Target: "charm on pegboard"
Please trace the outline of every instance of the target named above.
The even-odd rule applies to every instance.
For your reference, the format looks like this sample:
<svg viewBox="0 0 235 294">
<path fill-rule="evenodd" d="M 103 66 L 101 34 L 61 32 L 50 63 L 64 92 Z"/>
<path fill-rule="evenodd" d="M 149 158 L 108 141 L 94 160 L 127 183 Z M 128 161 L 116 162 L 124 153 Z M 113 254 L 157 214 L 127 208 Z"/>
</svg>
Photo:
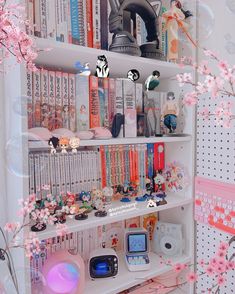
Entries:
<svg viewBox="0 0 235 294">
<path fill-rule="evenodd" d="M 160 80 L 159 82 L 160 72 L 156 70 L 154 71 L 153 71 L 151 75 L 146 79 L 145 83 L 145 87 L 146 91 L 151 91 L 155 90 L 155 88 L 159 86 L 160 82 Z"/>
<path fill-rule="evenodd" d="M 128 79 L 134 82 L 138 80 L 139 80 L 140 76 L 140 75 L 139 71 L 135 69 L 132 69 L 128 71 L 127 76 Z"/>
<path fill-rule="evenodd" d="M 95 76 L 98 77 L 105 78 L 109 77 L 109 70 L 108 63 L 107 59 L 105 55 L 99 55 L 97 58 L 96 69 Z"/>
</svg>

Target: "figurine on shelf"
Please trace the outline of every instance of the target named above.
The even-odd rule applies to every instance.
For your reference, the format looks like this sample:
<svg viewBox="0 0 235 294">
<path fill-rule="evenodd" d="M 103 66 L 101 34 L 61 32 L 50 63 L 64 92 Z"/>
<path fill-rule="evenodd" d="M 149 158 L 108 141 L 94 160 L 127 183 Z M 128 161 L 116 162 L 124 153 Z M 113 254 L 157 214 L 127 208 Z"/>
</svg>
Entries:
<svg viewBox="0 0 235 294">
<path fill-rule="evenodd" d="M 58 138 L 53 136 L 54 137 L 51 137 L 48 141 L 48 145 L 49 145 L 51 150 L 50 152 L 51 154 L 55 154 L 56 153 L 56 149 L 59 145 L 59 140 Z"/>
<path fill-rule="evenodd" d="M 67 193 L 67 197 L 66 204 L 69 208 L 73 205 L 75 204 L 76 198 L 76 194 L 75 194 L 68 192 Z"/>
<path fill-rule="evenodd" d="M 97 207 L 97 211 L 95 212 L 95 216 L 98 217 L 103 217 L 107 216 L 106 205 L 104 201 L 102 200 L 96 203 Z"/>
<path fill-rule="evenodd" d="M 87 210 L 84 208 L 80 208 L 78 212 L 75 216 L 75 220 L 86 220 L 88 217 Z"/>
<path fill-rule="evenodd" d="M 152 182 L 149 178 L 146 178 L 146 192 L 144 197 L 148 200 L 150 199 L 153 191 L 153 187 Z"/>
<path fill-rule="evenodd" d="M 97 57 L 96 69 L 95 76 L 98 77 L 105 78 L 109 77 L 109 70 L 108 63 L 107 59 L 105 55 L 101 55 Z"/>
<path fill-rule="evenodd" d="M 174 133 L 177 127 L 177 118 L 179 115 L 179 106 L 177 102 L 176 100 L 175 102 L 175 96 L 173 92 L 168 92 L 167 95 L 167 100 L 164 104 L 162 110 L 162 116 L 164 121 L 164 125 L 169 129 L 169 133 L 171 134 Z"/>
<path fill-rule="evenodd" d="M 122 198 L 120 201 L 123 202 L 131 202 L 130 195 L 130 188 L 128 182 L 125 182 L 123 187 Z"/>
<path fill-rule="evenodd" d="M 82 204 L 81 208 L 86 209 L 87 213 L 91 212 L 93 210 L 91 202 L 91 193 L 89 192 L 82 191 L 79 196 L 79 198 L 82 202 Z"/>
<path fill-rule="evenodd" d="M 66 214 L 65 209 L 62 209 L 64 208 L 58 205 L 55 210 L 55 219 L 56 217 L 55 223 L 59 223 L 62 224 L 66 222 Z"/>
<path fill-rule="evenodd" d="M 110 205 L 111 204 L 114 192 L 113 188 L 109 187 L 105 187 L 105 189 L 104 187 L 102 191 L 103 193 L 104 198 L 105 196 L 105 201 L 107 205 Z"/>
<path fill-rule="evenodd" d="M 91 196 L 92 206 L 95 210 L 99 210 L 98 209 L 100 205 L 100 203 L 103 203 L 104 201 L 104 197 L 102 191 L 98 189 L 93 189 L 91 192 Z"/>
<path fill-rule="evenodd" d="M 61 152 L 62 154 L 66 154 L 67 152 L 67 150 L 69 146 L 69 139 L 65 137 L 61 137 L 59 140 L 59 144 L 61 148 Z"/>
<path fill-rule="evenodd" d="M 162 205 L 167 204 L 167 201 L 165 200 L 166 196 L 165 189 L 166 191 L 165 182 L 165 178 L 163 176 L 161 171 L 158 171 L 154 179 L 155 187 L 155 191 L 152 195 L 153 199 L 156 201 L 157 205 Z"/>
<path fill-rule="evenodd" d="M 178 38 L 180 28 L 183 31 L 194 46 L 197 46 L 193 40 L 192 39 L 188 32 L 188 25 L 185 21 L 185 19 L 191 16 L 192 16 L 192 12 L 183 10 L 181 2 L 178 0 L 171 0 L 170 9 L 164 13 L 163 12 L 162 17 L 166 19 L 167 40 L 168 42 L 167 48 L 168 48 L 167 56 L 169 61 L 177 62 L 178 58 L 179 36 Z"/>
<path fill-rule="evenodd" d="M 146 200 L 146 195 L 145 197 L 146 194 L 144 189 L 139 189 L 137 193 L 137 197 L 134 199 L 138 202 L 145 202 Z"/>
<path fill-rule="evenodd" d="M 153 71 L 151 75 L 146 79 L 145 83 L 145 87 L 146 91 L 151 91 L 155 90 L 155 88 L 159 86 L 160 82 L 160 80 L 159 82 L 160 72 L 156 70 L 154 71 Z"/>
<path fill-rule="evenodd" d="M 31 212 L 30 216 L 32 221 L 33 220 L 35 223 L 36 224 L 31 227 L 31 231 L 35 232 L 39 232 L 45 230 L 46 228 L 46 222 L 44 220 L 45 215 L 46 217 L 47 212 L 49 216 L 49 211 L 47 209 L 39 208 L 35 207 L 35 209 Z"/>
<path fill-rule="evenodd" d="M 83 66 L 80 61 L 78 61 L 75 63 L 75 67 L 79 72 L 78 74 L 82 76 L 90 76 L 91 72 L 90 67 L 89 68 L 90 64 L 89 63 L 85 63 Z"/>
<path fill-rule="evenodd" d="M 70 137 L 69 144 L 72 149 L 72 153 L 77 153 L 77 148 L 79 148 L 80 144 L 80 139 L 76 137 L 72 137 L 71 139 Z"/>
</svg>

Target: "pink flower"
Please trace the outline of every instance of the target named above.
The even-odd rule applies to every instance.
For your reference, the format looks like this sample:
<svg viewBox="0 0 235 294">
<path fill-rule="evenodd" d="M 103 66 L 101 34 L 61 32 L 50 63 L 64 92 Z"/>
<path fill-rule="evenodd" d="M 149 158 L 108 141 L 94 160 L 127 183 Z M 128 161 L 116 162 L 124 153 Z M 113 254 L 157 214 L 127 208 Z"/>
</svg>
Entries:
<svg viewBox="0 0 235 294">
<path fill-rule="evenodd" d="M 197 281 L 198 277 L 196 273 L 192 272 L 190 272 L 187 276 L 187 281 L 191 283 L 195 283 Z"/>
<path fill-rule="evenodd" d="M 213 275 L 214 271 L 213 267 L 212 266 L 208 266 L 206 269 L 206 273 L 210 276 Z"/>
<path fill-rule="evenodd" d="M 228 261 L 226 267 L 227 270 L 234 270 L 235 268 L 235 262 L 233 261 Z"/>
<path fill-rule="evenodd" d="M 174 265 L 173 268 L 175 272 L 179 272 L 183 270 L 184 268 L 185 270 L 185 265 L 178 263 Z"/>
<path fill-rule="evenodd" d="M 222 250 L 219 250 L 216 255 L 221 258 L 224 258 L 226 255 L 226 251 Z"/>
<path fill-rule="evenodd" d="M 60 224 L 56 224 L 56 228 L 57 236 L 64 236 L 70 233 L 68 228 L 66 224 L 62 224 L 58 223 Z"/>
<path fill-rule="evenodd" d="M 228 70 L 228 65 L 227 61 L 225 61 L 221 60 L 220 62 L 219 60 L 218 67 L 219 69 L 225 71 L 223 70 Z"/>
<path fill-rule="evenodd" d="M 212 267 L 217 266 L 218 262 L 219 259 L 216 257 L 214 257 L 210 259 L 210 264 Z"/>
<path fill-rule="evenodd" d="M 202 259 L 201 260 L 200 259 L 198 263 L 202 268 L 205 264 L 205 260 L 203 259 Z"/>
<path fill-rule="evenodd" d="M 209 109 L 205 107 L 205 109 L 204 107 L 200 113 L 199 113 L 204 119 L 208 120 L 210 115 Z"/>
<path fill-rule="evenodd" d="M 205 56 L 212 57 L 213 58 L 217 57 L 216 53 L 211 50 L 204 49 L 204 52 Z"/>
<path fill-rule="evenodd" d="M 219 286 L 223 286 L 226 282 L 226 280 L 222 275 L 217 278 L 217 282 Z"/>
<path fill-rule="evenodd" d="M 187 105 L 188 106 L 196 105 L 198 101 L 198 97 L 196 92 L 192 92 L 190 93 L 186 93 L 183 100 L 183 104 Z"/>
<path fill-rule="evenodd" d="M 16 222 L 14 223 L 6 223 L 5 227 L 4 225 L 4 230 L 8 232 L 8 233 L 12 233 L 16 231 L 18 228 L 19 230 L 20 224 L 21 223 Z"/>
</svg>

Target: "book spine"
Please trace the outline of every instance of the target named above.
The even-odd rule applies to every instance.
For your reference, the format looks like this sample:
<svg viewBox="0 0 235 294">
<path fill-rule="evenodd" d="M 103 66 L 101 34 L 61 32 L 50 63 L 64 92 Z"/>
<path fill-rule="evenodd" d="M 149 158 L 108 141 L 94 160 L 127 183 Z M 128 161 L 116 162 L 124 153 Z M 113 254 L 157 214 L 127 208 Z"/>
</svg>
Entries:
<svg viewBox="0 0 235 294">
<path fill-rule="evenodd" d="M 55 73 L 54 71 L 50 71 L 48 72 L 49 86 L 49 130 L 53 130 L 55 126 Z"/>
<path fill-rule="evenodd" d="M 55 77 L 55 129 L 60 128 L 62 128 L 63 124 L 62 123 L 62 108 L 63 104 L 62 97 L 62 73 L 60 72 L 56 72 Z"/>
<path fill-rule="evenodd" d="M 30 35 L 33 35 L 34 33 L 34 0 L 28 0 L 26 1 L 27 7 L 26 6 L 27 12 L 28 27 L 27 25 L 26 29 L 26 33 Z"/>
<path fill-rule="evenodd" d="M 80 43 L 80 35 L 79 26 L 78 17 L 79 19 L 78 10 L 78 0 L 70 0 L 70 9 L 71 21 L 72 39 L 72 43 L 75 44 L 79 45 Z"/>
<path fill-rule="evenodd" d="M 72 34 L 71 19 L 71 5 L 69 0 L 68 0 L 67 5 L 67 23 L 68 39 L 68 43 L 72 43 Z"/>
<path fill-rule="evenodd" d="M 104 85 L 103 80 L 105 79 L 101 78 L 98 78 L 98 87 L 99 103 L 99 109 L 100 125 L 98 126 L 104 127 L 105 115 L 105 104 L 104 89 Z"/>
<path fill-rule="evenodd" d="M 47 7 L 46 0 L 41 0 L 40 3 L 40 17 L 41 37 L 43 38 L 47 38 Z"/>
<path fill-rule="evenodd" d="M 93 29 L 92 12 L 92 0 L 86 0 L 86 17 L 87 25 L 86 23 L 87 33 L 87 46 L 92 48 L 93 46 Z"/>
<path fill-rule="evenodd" d="M 47 24 L 47 38 L 49 39 L 56 40 L 56 1 L 54 0 L 49 0 L 51 1 L 46 1 L 47 9 L 47 15 L 46 13 L 47 20 L 46 18 Z"/>
<path fill-rule="evenodd" d="M 34 103 L 33 107 L 34 123 L 34 127 L 40 127 L 41 125 L 41 109 L 40 92 L 40 72 L 39 70 L 35 72 L 34 71 L 33 78 L 33 99 Z"/>
<path fill-rule="evenodd" d="M 115 114 L 120 113 L 120 114 L 124 114 L 124 110 L 123 95 L 123 88 L 122 79 L 116 79 L 116 87 L 115 104 Z M 122 124 L 120 132 L 118 137 L 124 137 L 124 128 Z"/>
<path fill-rule="evenodd" d="M 48 128 L 49 124 L 49 105 L 48 86 L 48 72 L 47 70 L 41 69 L 41 126 L 47 128 Z"/>
<path fill-rule="evenodd" d="M 32 92 L 33 90 L 33 81 L 32 77 L 33 75 L 31 71 L 27 71 L 26 80 L 27 78 L 27 85 L 26 83 L 27 89 L 26 91 L 27 95 L 27 105 L 28 129 L 32 128 L 34 126 L 33 111 L 33 105 L 34 105 Z"/>
<path fill-rule="evenodd" d="M 86 131 L 88 130 L 90 126 L 89 107 L 89 77 L 87 76 L 83 76 L 77 75 L 76 78 L 76 110 L 77 114 L 76 115 L 77 127 L 77 131 Z"/>
<path fill-rule="evenodd" d="M 143 102 L 143 85 L 140 83 L 136 83 L 135 86 L 135 90 L 136 96 L 135 94 L 136 100 L 136 107 L 137 113 L 143 113 L 144 109 L 142 108 L 144 107 Z"/>
<path fill-rule="evenodd" d="M 37 37 L 41 37 L 41 29 L 40 10 L 41 9 L 40 4 L 41 0 L 34 0 L 34 35 Z"/>
<path fill-rule="evenodd" d="M 101 37 L 100 30 L 101 32 L 100 14 L 100 0 L 94 0 L 93 3 L 92 12 L 93 10 L 93 48 L 101 49 Z"/>
<path fill-rule="evenodd" d="M 112 43 L 113 35 L 114 34 L 110 33 L 109 28 L 109 17 L 111 13 L 111 8 L 109 0 L 108 2 L 108 12 L 107 10 L 108 18 L 108 48 Z"/>
<path fill-rule="evenodd" d="M 62 0 L 60 1 L 61 5 L 61 15 L 62 19 L 61 24 L 62 33 L 64 37 L 64 42 L 67 43 L 68 43 L 68 38 L 69 40 L 68 35 L 68 1 L 66 0 Z"/>
<path fill-rule="evenodd" d="M 141 31 L 142 30 L 141 25 L 142 27 L 142 20 L 141 18 L 137 13 L 136 18 L 136 40 L 138 45 L 141 45 L 143 43 Z"/>
<path fill-rule="evenodd" d="M 73 74 L 69 74 L 69 129 L 74 132 L 75 130 L 76 132 L 76 109 L 75 86 L 75 75 Z"/>
<path fill-rule="evenodd" d="M 100 127 L 100 108 L 99 103 L 98 84 L 98 78 L 94 76 L 90 76 L 90 95 L 89 99 L 90 111 L 90 128 Z"/>
<path fill-rule="evenodd" d="M 80 5 L 79 12 L 80 16 L 79 18 L 80 24 L 79 24 L 81 40 L 80 45 L 85 46 L 87 46 L 87 19 L 86 4 L 86 0 L 80 0 L 81 4 Z"/>
<path fill-rule="evenodd" d="M 115 79 L 109 78 L 109 92 L 108 105 L 109 121 L 109 125 L 111 128 L 113 121 L 113 120 L 115 113 L 115 105 L 116 89 L 116 83 Z"/>
<path fill-rule="evenodd" d="M 68 73 L 62 73 L 62 99 L 63 103 L 62 114 L 62 122 L 63 128 L 69 129 L 69 77 Z"/>
<path fill-rule="evenodd" d="M 104 98 L 104 127 L 108 128 L 112 126 L 109 123 L 109 79 L 107 78 L 103 78 L 103 82 Z"/>
<path fill-rule="evenodd" d="M 101 49 L 106 50 L 108 50 L 108 0 L 102 0 L 102 6 L 100 3 L 100 10 L 101 28 Z"/>
</svg>

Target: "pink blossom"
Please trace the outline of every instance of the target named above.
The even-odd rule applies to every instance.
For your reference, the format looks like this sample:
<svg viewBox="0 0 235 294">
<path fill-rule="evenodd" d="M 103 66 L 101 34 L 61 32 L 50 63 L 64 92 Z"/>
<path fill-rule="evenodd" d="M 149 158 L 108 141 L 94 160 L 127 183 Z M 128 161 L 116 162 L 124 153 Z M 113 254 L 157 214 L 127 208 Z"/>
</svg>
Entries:
<svg viewBox="0 0 235 294">
<path fill-rule="evenodd" d="M 186 93 L 183 100 L 183 104 L 187 105 L 188 106 L 196 105 L 198 101 L 198 97 L 196 92 L 192 92 L 190 93 Z"/>
<path fill-rule="evenodd" d="M 210 276 L 213 275 L 214 271 L 213 267 L 212 266 L 208 266 L 206 269 L 206 273 Z"/>
<path fill-rule="evenodd" d="M 187 281 L 191 283 L 195 283 L 197 281 L 198 277 L 196 273 L 194 272 L 190 272 L 187 276 Z"/>
<path fill-rule="evenodd" d="M 228 65 L 227 61 L 224 61 L 222 60 L 218 62 L 218 68 L 223 71 L 227 71 L 229 66 Z"/>
<path fill-rule="evenodd" d="M 206 260 L 202 259 L 198 261 L 198 264 L 202 267 L 204 267 L 205 263 L 205 261 Z"/>
<path fill-rule="evenodd" d="M 204 52 L 205 56 L 212 57 L 212 58 L 217 57 L 216 53 L 211 50 L 204 49 Z"/>
<path fill-rule="evenodd" d="M 56 223 L 56 228 L 57 236 L 64 236 L 70 233 L 68 228 L 66 224 L 62 224 L 58 223 L 57 225 Z"/>
<path fill-rule="evenodd" d="M 12 233 L 16 231 L 18 228 L 19 230 L 20 225 L 21 224 L 17 222 L 13 223 L 15 222 L 11 223 L 6 223 L 5 227 L 4 225 L 4 230 L 10 233 Z"/>
<path fill-rule="evenodd" d="M 208 90 L 208 89 L 205 84 L 204 84 L 200 82 L 199 81 L 196 87 L 196 88 L 199 93 L 199 94 L 203 94 L 209 91 Z"/>
<path fill-rule="evenodd" d="M 174 265 L 173 268 L 175 272 L 179 272 L 183 270 L 184 269 L 184 265 L 179 263 L 178 263 Z"/>
<path fill-rule="evenodd" d="M 210 113 L 208 108 L 206 107 L 204 108 L 203 108 L 199 114 L 205 119 L 208 120 L 210 116 Z"/>
<path fill-rule="evenodd" d="M 219 286 L 223 286 L 226 282 L 226 280 L 222 275 L 217 278 L 217 282 Z"/>
<path fill-rule="evenodd" d="M 224 258 L 226 255 L 226 251 L 222 250 L 219 250 L 216 255 L 221 258 Z"/>
<path fill-rule="evenodd" d="M 209 262 L 212 267 L 217 266 L 218 262 L 219 259 L 216 257 L 214 257 L 210 259 L 210 262 Z"/>
<path fill-rule="evenodd" d="M 228 261 L 226 267 L 227 270 L 234 270 L 235 268 L 235 262 L 233 261 Z"/>
</svg>

